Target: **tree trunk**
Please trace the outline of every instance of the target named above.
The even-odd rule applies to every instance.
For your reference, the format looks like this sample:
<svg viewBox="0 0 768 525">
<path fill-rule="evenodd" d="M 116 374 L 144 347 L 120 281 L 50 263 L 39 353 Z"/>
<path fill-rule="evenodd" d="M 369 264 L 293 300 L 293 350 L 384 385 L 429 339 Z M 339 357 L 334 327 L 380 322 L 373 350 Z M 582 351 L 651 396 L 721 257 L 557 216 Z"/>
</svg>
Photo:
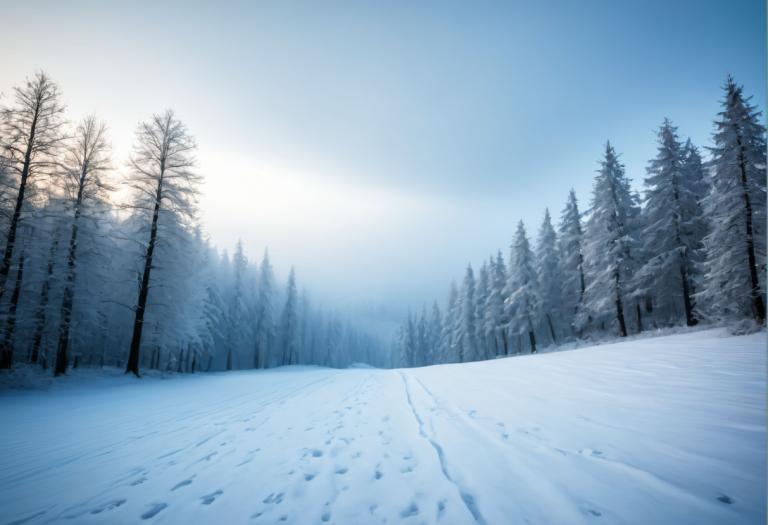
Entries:
<svg viewBox="0 0 768 525">
<path fill-rule="evenodd" d="M 750 272 L 751 288 L 750 292 L 753 314 L 757 322 L 762 325 L 765 321 L 765 307 L 760 290 L 754 243 L 754 238 L 752 211 L 752 207 L 749 194 L 747 181 L 746 166 L 741 138 L 736 139 L 740 148 L 739 155 L 739 164 L 741 175 L 741 181 L 743 198 L 745 209 L 746 237 L 749 271 Z"/>
<path fill-rule="evenodd" d="M 682 289 L 683 301 L 687 326 L 695 326 L 698 322 L 693 312 L 693 306 L 686 267 L 685 262 L 682 262 L 680 266 L 681 279 L 682 283 Z"/>
<path fill-rule="evenodd" d="M 23 277 L 25 258 L 23 251 L 20 255 L 14 288 L 11 298 L 2 348 L 0 348 L 0 369 L 10 369 L 12 365 L 13 357 L 14 336 L 16 320 L 16 315 Z"/>
<path fill-rule="evenodd" d="M 535 354 L 537 352 L 536 347 L 536 342 L 535 335 L 533 330 L 529 330 L 529 339 L 531 347 L 531 354 Z"/>
<path fill-rule="evenodd" d="M 162 195 L 163 176 L 165 169 L 164 163 L 162 163 L 160 176 L 155 197 L 155 202 L 150 233 L 150 237 L 145 256 L 145 263 L 139 293 L 134 322 L 132 337 L 126 369 L 125 373 L 133 373 L 136 377 L 140 377 L 139 370 L 139 362 L 141 339 L 146 308 L 153 257 L 157 237 L 159 213 L 161 205 Z"/>
<path fill-rule="evenodd" d="M 637 301 L 636 302 L 636 317 L 637 329 L 638 333 L 642 332 L 644 330 L 642 320 L 642 315 L 641 308 L 639 300 Z"/>
<path fill-rule="evenodd" d="M 551 337 L 553 344 L 557 343 L 555 332 L 550 314 L 548 313 L 547 312 L 546 316 Z"/>
<path fill-rule="evenodd" d="M 620 292 L 620 279 L 618 271 L 615 274 L 616 294 L 615 303 L 616 305 L 617 319 L 619 326 L 619 337 L 626 337 L 627 333 L 624 315 L 623 306 L 621 299 Z"/>
</svg>

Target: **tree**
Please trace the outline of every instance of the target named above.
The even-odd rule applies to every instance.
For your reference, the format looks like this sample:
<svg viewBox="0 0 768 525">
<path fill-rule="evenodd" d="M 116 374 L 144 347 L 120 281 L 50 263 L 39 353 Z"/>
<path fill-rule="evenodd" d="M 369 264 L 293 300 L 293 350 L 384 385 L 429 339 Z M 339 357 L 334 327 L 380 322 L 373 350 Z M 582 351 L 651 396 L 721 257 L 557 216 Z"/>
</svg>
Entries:
<svg viewBox="0 0 768 525">
<path fill-rule="evenodd" d="M 571 189 L 564 209 L 561 214 L 558 243 L 560 259 L 560 273 L 562 281 L 561 296 L 561 314 L 573 332 L 576 332 L 576 319 L 583 305 L 584 295 L 586 286 L 584 273 L 583 236 L 579 209 L 575 191 Z"/>
<path fill-rule="evenodd" d="M 130 372 L 139 377 L 139 361 L 143 326 L 151 280 L 155 251 L 164 234 L 164 229 L 178 227 L 188 227 L 194 217 L 200 177 L 193 172 L 195 143 L 184 125 L 179 121 L 170 109 L 162 114 L 156 114 L 149 121 L 139 125 L 135 150 L 130 162 L 132 173 L 128 181 L 136 196 L 132 208 L 142 217 L 148 216 L 149 229 L 148 238 L 142 257 L 143 265 L 140 280 L 126 373 Z"/>
<path fill-rule="evenodd" d="M 523 222 L 521 220 L 518 224 L 511 252 L 506 292 L 507 315 L 510 332 L 516 335 L 528 334 L 532 354 L 537 352 L 536 346 L 535 329 L 541 321 L 541 301 L 534 257 L 528 240 Z"/>
<path fill-rule="evenodd" d="M 40 71 L 22 87 L 14 87 L 15 105 L 1 109 L 0 134 L 5 165 L 15 180 L 15 202 L 7 230 L 5 247 L 0 265 L 0 299 L 3 296 L 13 257 L 19 223 L 35 183 L 56 171 L 58 154 L 65 138 L 63 117 L 64 107 L 60 101 L 60 92 L 58 86 L 44 72 Z"/>
<path fill-rule="evenodd" d="M 477 348 L 476 313 L 476 304 L 475 300 L 476 286 L 473 271 L 471 265 L 468 265 L 463 283 L 459 302 L 460 320 L 458 340 L 458 362 L 464 362 L 476 359 Z"/>
<path fill-rule="evenodd" d="M 492 257 L 489 264 L 490 272 L 489 290 L 483 311 L 483 328 L 494 355 L 508 355 L 508 342 L 505 316 L 505 290 L 507 278 L 504 263 L 501 252 L 498 252 L 495 261 Z"/>
<path fill-rule="evenodd" d="M 635 277 L 638 295 L 654 295 L 660 306 L 673 313 L 678 302 L 682 304 L 686 324 L 691 327 L 698 322 L 694 315 L 693 291 L 698 269 L 698 256 L 705 231 L 702 210 L 699 201 L 697 180 L 688 178 L 694 175 L 690 170 L 684 171 L 684 152 L 678 139 L 676 129 L 669 120 L 665 119 L 658 133 L 658 151 L 656 157 L 651 160 L 647 169 L 645 205 L 643 211 L 642 250 L 645 262 Z"/>
<path fill-rule="evenodd" d="M 79 226 L 83 215 L 93 211 L 90 201 L 107 202 L 107 191 L 111 189 L 106 180 L 105 175 L 109 165 L 109 148 L 106 137 L 106 125 L 91 115 L 84 118 L 78 126 L 72 143 L 68 149 L 66 172 L 67 189 L 72 200 L 72 215 L 67 256 L 65 282 L 61 306 L 60 321 L 54 375 L 64 374 L 67 366 L 67 352 L 69 343 L 73 304 L 76 280 L 76 270 Z"/>
<path fill-rule="evenodd" d="M 254 336 L 254 367 L 259 368 L 265 366 L 274 337 L 273 305 L 274 285 L 274 276 L 272 267 L 270 263 L 267 250 L 265 250 L 263 258 L 259 268 L 259 276 L 258 295 L 256 305 Z"/>
<path fill-rule="evenodd" d="M 590 213 L 586 225 L 584 248 L 585 269 L 587 285 L 585 291 L 585 306 L 593 318 L 604 321 L 613 317 L 618 328 L 618 334 L 624 338 L 627 334 L 625 315 L 625 301 L 632 291 L 630 286 L 634 264 L 632 257 L 632 251 L 635 241 L 633 236 L 638 210 L 637 199 L 631 190 L 629 181 L 614 149 L 608 141 L 606 145 L 604 157 L 594 183 Z"/>
<path fill-rule="evenodd" d="M 715 123 L 714 146 L 710 148 L 712 173 L 711 180 L 712 188 L 704 203 L 711 225 L 711 230 L 704 240 L 706 255 L 704 266 L 704 289 L 701 294 L 701 302 L 712 315 L 718 317 L 751 317 L 761 324 L 765 322 L 766 218 L 766 152 L 765 129 L 759 120 L 760 114 L 743 95 L 743 89 L 729 76 L 726 82 L 723 108 Z"/>
<path fill-rule="evenodd" d="M 295 277 L 295 272 L 293 266 L 290 271 L 288 281 L 286 287 L 286 298 L 281 318 L 281 322 L 282 354 L 280 364 L 295 364 L 295 360 L 297 351 L 297 328 L 298 324 L 297 313 L 297 291 Z"/>
<path fill-rule="evenodd" d="M 556 316 L 561 307 L 562 299 L 561 293 L 562 285 L 559 257 L 557 249 L 557 240 L 548 209 L 546 209 L 544 218 L 539 231 L 536 249 L 536 263 L 537 273 L 540 289 L 541 310 L 548 327 L 552 343 L 557 343 L 556 329 L 553 320 L 553 315 Z"/>
</svg>

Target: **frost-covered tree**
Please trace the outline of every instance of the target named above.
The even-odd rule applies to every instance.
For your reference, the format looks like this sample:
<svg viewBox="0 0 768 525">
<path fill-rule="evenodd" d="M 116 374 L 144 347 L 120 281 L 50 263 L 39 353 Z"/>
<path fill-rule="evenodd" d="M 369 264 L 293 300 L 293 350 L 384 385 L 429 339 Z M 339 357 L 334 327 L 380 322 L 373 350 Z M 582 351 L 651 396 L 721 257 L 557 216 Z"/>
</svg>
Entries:
<svg viewBox="0 0 768 525">
<path fill-rule="evenodd" d="M 627 334 L 625 305 L 632 292 L 631 286 L 634 268 L 633 249 L 636 241 L 634 237 L 638 213 L 637 196 L 631 191 L 630 180 L 625 176 L 624 167 L 609 141 L 606 146 L 600 169 L 594 181 L 591 207 L 585 227 L 584 244 L 585 274 L 586 281 L 585 300 L 586 311 L 597 322 L 615 321 L 620 336 L 624 338 Z M 582 317 L 581 324 L 586 322 Z"/>
<path fill-rule="evenodd" d="M 693 295 L 698 272 L 699 255 L 706 226 L 699 200 L 699 180 L 689 180 L 690 170 L 685 170 L 685 154 L 677 136 L 677 128 L 666 118 L 658 131 L 658 149 L 656 157 L 651 160 L 647 169 L 645 204 L 642 212 L 643 222 L 641 250 L 644 256 L 644 263 L 635 276 L 636 294 L 640 296 L 653 296 L 657 302 L 656 310 L 662 309 L 674 316 L 676 311 L 682 310 L 687 326 L 694 326 L 697 322 L 694 313 Z"/>
<path fill-rule="evenodd" d="M 539 287 L 535 264 L 535 259 L 528 240 L 523 222 L 519 221 L 511 251 L 506 291 L 506 299 L 507 315 L 510 333 L 520 336 L 527 333 L 529 338 L 531 353 L 536 353 L 536 345 L 535 330 L 541 321 L 541 303 Z"/>
<path fill-rule="evenodd" d="M 557 342 L 557 331 L 556 324 L 562 301 L 562 277 L 557 244 L 557 239 L 548 209 L 546 209 L 544 218 L 539 231 L 536 248 L 536 264 L 540 295 L 542 318 L 546 323 L 553 344 Z"/>
<path fill-rule="evenodd" d="M 443 327 L 442 347 L 443 351 L 440 357 L 439 362 L 445 363 L 458 361 L 458 348 L 461 331 L 461 303 L 458 288 L 455 282 L 451 282 L 446 309 L 446 314 Z"/>
<path fill-rule="evenodd" d="M 480 268 L 479 277 L 476 284 L 475 301 L 475 325 L 477 348 L 475 359 L 486 359 L 489 357 L 491 345 L 490 346 L 491 339 L 488 338 L 484 328 L 485 308 L 490 292 L 490 272 L 488 262 L 484 262 Z"/>
<path fill-rule="evenodd" d="M 3 296 L 13 257 L 19 223 L 23 216 L 29 209 L 29 201 L 37 186 L 46 182 L 47 178 L 57 173 L 58 159 L 65 138 L 63 113 L 66 107 L 62 104 L 58 85 L 45 73 L 40 70 L 22 86 L 13 88 L 15 104 L 0 109 L 0 136 L 4 169 L 9 178 L 8 182 L 13 185 L 13 206 L 5 237 L 5 246 L 0 264 L 0 299 Z M 11 365 L 0 356 L 0 368 Z"/>
<path fill-rule="evenodd" d="M 579 209 L 575 191 L 571 189 L 565 206 L 561 214 L 561 218 L 558 230 L 558 247 L 561 278 L 562 282 L 560 315 L 564 323 L 575 333 L 575 321 L 582 308 L 586 284 L 584 275 L 583 234 Z"/>
<path fill-rule="evenodd" d="M 475 360 L 477 351 L 477 320 L 475 295 L 476 293 L 476 284 L 472 267 L 468 264 L 465 274 L 461 290 L 459 305 L 460 318 L 458 338 L 457 342 L 458 346 L 458 361 L 461 362 Z"/>
<path fill-rule="evenodd" d="M 295 276 L 295 271 L 291 267 L 286 287 L 285 301 L 281 317 L 280 334 L 282 344 L 280 360 L 280 364 L 295 364 L 297 356 L 297 337 L 298 321 L 297 317 L 298 299 Z"/>
<path fill-rule="evenodd" d="M 98 215 L 103 214 L 108 197 L 109 186 L 106 177 L 110 166 L 109 149 L 106 134 L 106 125 L 91 114 L 81 121 L 68 148 L 66 171 L 66 187 L 68 200 L 71 205 L 71 217 L 69 225 L 65 281 L 60 309 L 59 330 L 54 374 L 58 375 L 66 372 L 72 313 L 77 274 L 78 236 L 83 220 L 98 220 Z"/>
<path fill-rule="evenodd" d="M 139 363 L 142 335 L 155 253 L 159 243 L 174 238 L 175 231 L 190 227 L 195 216 L 197 196 L 201 177 L 193 172 L 195 143 L 182 122 L 178 120 L 171 109 L 161 114 L 156 114 L 149 121 L 140 124 L 137 133 L 135 149 L 130 161 L 131 173 L 128 182 L 134 193 L 133 210 L 139 222 L 148 227 L 147 238 L 141 258 L 143 263 L 135 309 L 133 328 L 126 371 L 139 376 Z"/>
<path fill-rule="evenodd" d="M 266 365 L 268 356 L 273 345 L 275 336 L 273 315 L 274 307 L 274 275 L 272 266 L 269 260 L 268 252 L 265 250 L 263 258 L 259 268 L 258 296 L 254 321 L 254 368 L 261 368 Z"/>
<path fill-rule="evenodd" d="M 700 295 L 700 306 L 713 316 L 720 318 L 751 317 L 761 324 L 765 321 L 766 226 L 766 152 L 765 129 L 760 120 L 760 114 L 750 103 L 750 98 L 743 95 L 743 88 L 728 76 L 721 111 L 715 123 L 714 145 L 711 149 L 711 191 L 703 203 L 712 228 L 704 241 L 707 256 L 704 265 L 704 288 Z"/>
<path fill-rule="evenodd" d="M 501 252 L 498 252 L 495 260 L 491 257 L 489 266 L 490 270 L 489 283 L 489 288 L 483 311 L 483 329 L 489 344 L 492 355 L 508 355 L 507 323 L 505 317 L 505 290 L 507 278 L 506 270 Z"/>
</svg>

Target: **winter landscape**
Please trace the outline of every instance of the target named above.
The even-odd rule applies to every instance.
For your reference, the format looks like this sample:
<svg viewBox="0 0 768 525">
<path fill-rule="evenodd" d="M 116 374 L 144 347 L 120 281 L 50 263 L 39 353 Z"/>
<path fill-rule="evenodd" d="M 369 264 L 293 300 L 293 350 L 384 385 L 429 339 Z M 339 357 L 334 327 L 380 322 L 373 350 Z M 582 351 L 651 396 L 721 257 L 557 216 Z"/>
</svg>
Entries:
<svg viewBox="0 0 768 525">
<path fill-rule="evenodd" d="M 0 524 L 84 523 L 507 524 L 758 524 L 766 522 L 766 247 L 765 4 L 712 2 L 498 4 L 261 3 L 100 5 L 87 2 L 5 5 L 12 27 L 0 35 L 7 56 L 0 79 L 0 440 Z"/>
</svg>

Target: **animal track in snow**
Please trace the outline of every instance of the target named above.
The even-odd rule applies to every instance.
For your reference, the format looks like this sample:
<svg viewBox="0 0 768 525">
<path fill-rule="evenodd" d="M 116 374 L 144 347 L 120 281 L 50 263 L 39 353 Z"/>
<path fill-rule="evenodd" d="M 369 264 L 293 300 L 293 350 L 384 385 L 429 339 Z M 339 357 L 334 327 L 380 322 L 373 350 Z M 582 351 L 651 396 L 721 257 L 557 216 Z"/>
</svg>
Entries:
<svg viewBox="0 0 768 525">
<path fill-rule="evenodd" d="M 212 504 L 219 495 L 223 494 L 223 491 L 219 489 L 207 495 L 200 497 L 201 501 L 203 505 L 208 505 Z"/>
<path fill-rule="evenodd" d="M 153 503 L 150 508 L 141 515 L 141 520 L 147 520 L 152 518 L 165 509 L 169 505 L 162 503 Z"/>
</svg>

